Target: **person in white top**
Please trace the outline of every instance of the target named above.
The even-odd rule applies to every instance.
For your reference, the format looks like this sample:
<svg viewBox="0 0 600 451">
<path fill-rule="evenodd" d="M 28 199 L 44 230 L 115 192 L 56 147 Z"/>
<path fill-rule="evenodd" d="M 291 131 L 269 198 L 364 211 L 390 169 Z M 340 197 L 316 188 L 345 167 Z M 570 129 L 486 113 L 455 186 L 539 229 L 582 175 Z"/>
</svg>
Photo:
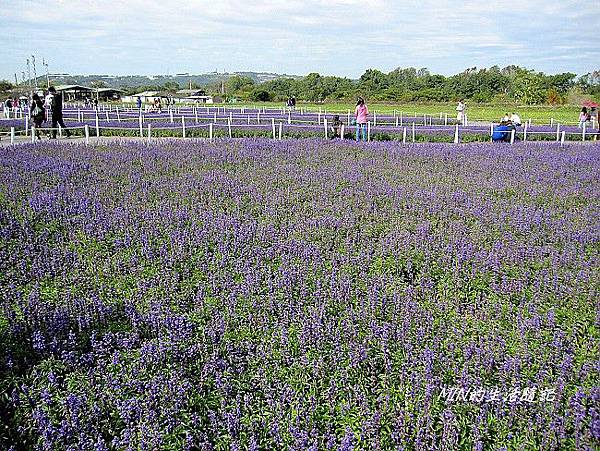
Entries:
<svg viewBox="0 0 600 451">
<path fill-rule="evenodd" d="M 459 124 L 464 125 L 466 121 L 466 106 L 463 99 L 459 101 L 457 107 L 456 106 L 457 116 L 457 120 Z"/>
<path fill-rule="evenodd" d="M 506 122 L 510 121 L 510 117 L 508 113 L 507 113 L 503 116 L 502 121 L 502 122 Z"/>
<path fill-rule="evenodd" d="M 50 92 L 45 96 L 44 106 L 47 108 L 51 108 L 54 97 Z"/>
<path fill-rule="evenodd" d="M 514 111 L 510 117 L 510 121 L 511 121 L 513 125 L 517 126 L 521 126 L 522 125 L 520 116 L 515 112 Z"/>
</svg>

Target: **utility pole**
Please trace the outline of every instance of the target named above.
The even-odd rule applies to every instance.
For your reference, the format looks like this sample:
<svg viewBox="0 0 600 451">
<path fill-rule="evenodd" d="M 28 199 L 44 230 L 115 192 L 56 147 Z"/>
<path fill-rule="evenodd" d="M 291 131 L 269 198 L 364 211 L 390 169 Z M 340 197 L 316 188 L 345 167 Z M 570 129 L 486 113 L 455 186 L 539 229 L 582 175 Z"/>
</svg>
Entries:
<svg viewBox="0 0 600 451">
<path fill-rule="evenodd" d="M 47 88 L 51 87 L 50 86 L 49 76 L 48 63 L 46 62 L 45 61 L 43 57 L 43 65 L 45 66 L 46 70 Z"/>
<path fill-rule="evenodd" d="M 15 78 L 15 87 L 18 86 L 19 83 L 18 82 L 17 74 L 15 72 L 14 76 Z"/>
<path fill-rule="evenodd" d="M 31 80 L 31 71 L 30 62 L 28 58 L 27 61 L 27 65 L 28 83 L 29 87 L 32 92 L 33 90 L 33 88 Z"/>
<path fill-rule="evenodd" d="M 34 81 L 36 90 L 37 92 L 38 87 L 37 80 L 37 76 L 35 62 L 35 56 L 32 55 L 31 58 L 32 58 L 32 62 L 34 75 Z"/>
</svg>

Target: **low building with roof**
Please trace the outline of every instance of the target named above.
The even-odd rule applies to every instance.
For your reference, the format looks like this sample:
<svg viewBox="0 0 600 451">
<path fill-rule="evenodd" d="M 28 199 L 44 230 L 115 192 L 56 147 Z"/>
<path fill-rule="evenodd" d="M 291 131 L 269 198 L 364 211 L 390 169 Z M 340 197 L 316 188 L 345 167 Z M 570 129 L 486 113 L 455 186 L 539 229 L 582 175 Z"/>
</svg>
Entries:
<svg viewBox="0 0 600 451">
<path fill-rule="evenodd" d="M 176 92 L 175 101 L 179 103 L 192 103 L 213 104 L 214 100 L 212 96 L 206 94 L 205 90 L 199 89 L 183 89 Z"/>
<path fill-rule="evenodd" d="M 95 90 L 96 89 L 80 85 L 59 85 L 55 87 L 56 91 L 62 93 L 64 101 L 82 100 L 87 98 L 91 98 L 95 97 Z"/>
<path fill-rule="evenodd" d="M 146 91 L 138 93 L 131 95 L 121 97 L 122 102 L 127 103 L 136 103 L 139 97 L 143 103 L 153 103 L 157 97 L 160 99 L 165 97 L 158 92 L 160 91 Z"/>
<path fill-rule="evenodd" d="M 95 90 L 99 99 L 107 101 L 115 101 L 120 99 L 123 92 L 124 91 L 119 89 L 113 88 L 99 88 Z"/>
</svg>

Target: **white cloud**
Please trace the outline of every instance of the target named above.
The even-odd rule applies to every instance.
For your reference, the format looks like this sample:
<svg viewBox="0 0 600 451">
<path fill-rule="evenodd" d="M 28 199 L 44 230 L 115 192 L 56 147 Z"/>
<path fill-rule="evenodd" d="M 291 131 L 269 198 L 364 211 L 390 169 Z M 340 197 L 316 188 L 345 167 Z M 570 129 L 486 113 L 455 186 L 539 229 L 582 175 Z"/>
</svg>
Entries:
<svg viewBox="0 0 600 451">
<path fill-rule="evenodd" d="M 506 61 L 551 72 L 567 70 L 585 72 L 594 69 L 600 56 L 598 47 L 590 44 L 600 19 L 597 0 L 582 2 L 575 0 L 526 0 L 515 5 L 468 0 L 457 2 L 446 0 L 308 0 L 304 1 L 246 0 L 187 1 L 173 0 L 150 1 L 38 0 L 0 0 L 0 21 L 11 26 L 13 34 L 3 33 L 0 37 L 0 55 L 5 63 L 0 77 L 20 71 L 27 56 L 36 52 L 50 60 L 54 71 L 130 73 L 152 73 L 169 67 L 173 70 L 199 72 L 217 67 L 232 70 L 267 70 L 291 73 L 306 73 L 310 71 L 343 75 L 357 76 L 368 67 L 390 70 L 398 66 L 430 67 L 434 72 L 451 73 L 476 64 L 489 66 Z"/>
</svg>

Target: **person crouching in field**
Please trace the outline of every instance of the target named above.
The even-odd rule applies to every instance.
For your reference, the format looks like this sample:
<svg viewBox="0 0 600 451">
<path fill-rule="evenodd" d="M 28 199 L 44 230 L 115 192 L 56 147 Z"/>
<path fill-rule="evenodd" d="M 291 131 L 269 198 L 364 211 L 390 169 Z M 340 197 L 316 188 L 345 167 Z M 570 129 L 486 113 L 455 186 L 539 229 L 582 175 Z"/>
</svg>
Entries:
<svg viewBox="0 0 600 451">
<path fill-rule="evenodd" d="M 510 142 L 511 134 L 512 130 L 514 130 L 514 126 L 510 123 L 503 120 L 498 126 L 494 127 L 492 135 L 492 142 Z"/>
<path fill-rule="evenodd" d="M 362 137 L 363 141 L 367 141 L 367 125 L 368 109 L 363 99 L 359 96 L 356 106 L 355 110 L 356 126 L 356 141 L 360 141 L 360 136 L 362 131 Z"/>
<path fill-rule="evenodd" d="M 32 98 L 32 102 L 30 110 L 30 116 L 33 123 L 34 132 L 33 132 L 39 141 L 41 138 L 39 129 L 42 125 L 45 119 L 45 111 L 43 103 L 38 94 L 33 94 Z"/>
<path fill-rule="evenodd" d="M 515 112 L 514 111 L 510 117 L 510 121 L 515 127 L 519 127 L 522 125 L 520 116 Z"/>
<path fill-rule="evenodd" d="M 343 138 L 342 133 L 342 123 L 340 119 L 339 115 L 334 115 L 332 121 L 330 128 L 330 131 L 332 135 L 332 138 Z"/>
</svg>

